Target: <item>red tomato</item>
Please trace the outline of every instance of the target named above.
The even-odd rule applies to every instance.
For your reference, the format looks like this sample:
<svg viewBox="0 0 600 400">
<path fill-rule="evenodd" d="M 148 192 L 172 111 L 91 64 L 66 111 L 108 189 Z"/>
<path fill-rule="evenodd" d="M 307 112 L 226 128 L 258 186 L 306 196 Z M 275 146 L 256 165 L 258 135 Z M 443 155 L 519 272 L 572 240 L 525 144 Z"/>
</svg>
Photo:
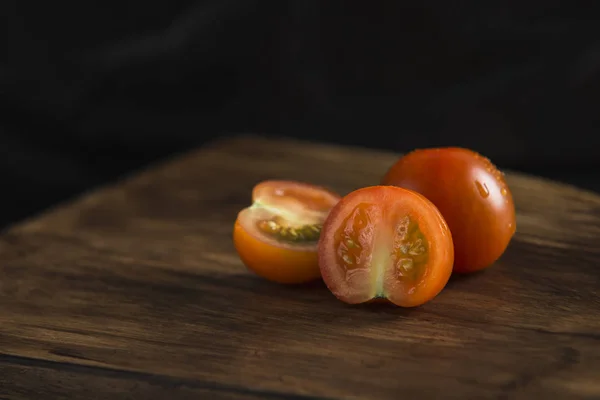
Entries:
<svg viewBox="0 0 600 400">
<path fill-rule="evenodd" d="M 425 198 L 417 193 L 400 188 L 388 186 L 374 186 L 357 190 L 347 195 L 333 208 L 324 225 L 319 244 L 319 261 L 322 277 L 330 291 L 342 301 L 352 304 L 367 302 L 378 299 L 385 299 L 399 306 L 410 307 L 421 305 L 435 297 L 446 285 L 452 272 L 453 258 L 453 247 L 451 234 L 445 221 L 435 206 Z"/>
<path fill-rule="evenodd" d="M 330 210 L 341 199 L 338 195 L 320 187 L 300 182 L 271 180 L 262 182 L 254 187 L 252 195 L 253 204 L 239 212 L 234 226 L 233 237 L 235 247 L 243 263 L 252 271 L 264 278 L 281 283 L 304 283 L 320 277 L 317 253 L 317 245 L 323 223 Z"/>
<path fill-rule="evenodd" d="M 400 158 L 390 169 L 382 180 L 382 184 L 398 186 L 419 192 L 435 204 L 446 220 L 452 233 L 455 249 L 455 260 L 454 271 L 460 273 L 471 272 L 483 269 L 491 265 L 503 254 L 516 230 L 516 217 L 512 195 L 501 173 L 488 159 L 473 151 L 460 148 L 435 148 L 414 151 Z"/>
</svg>

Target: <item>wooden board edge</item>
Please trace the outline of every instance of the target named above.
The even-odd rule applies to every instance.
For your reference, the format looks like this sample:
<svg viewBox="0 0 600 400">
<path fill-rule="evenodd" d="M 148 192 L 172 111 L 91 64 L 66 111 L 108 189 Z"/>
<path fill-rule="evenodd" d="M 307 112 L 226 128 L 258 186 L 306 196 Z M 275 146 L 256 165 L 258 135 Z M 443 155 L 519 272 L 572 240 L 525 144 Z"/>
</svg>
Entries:
<svg viewBox="0 0 600 400">
<path fill-rule="evenodd" d="M 261 144 L 295 146 L 316 149 L 329 152 L 370 154 L 380 157 L 400 158 L 401 152 L 360 147 L 355 145 L 339 145 L 327 142 L 318 142 L 288 137 L 264 135 L 256 133 L 247 133 L 243 132 L 226 135 L 209 141 L 198 147 L 193 147 L 187 150 L 173 154 L 149 164 L 143 165 L 115 179 L 82 192 L 46 208 L 0 230 L 0 236 L 25 229 L 31 223 L 40 218 L 74 205 L 108 189 L 115 189 L 125 186 L 130 182 L 144 178 L 156 171 L 182 161 L 190 157 L 197 157 L 203 153 L 216 149 L 232 146 L 243 146 L 249 143 Z M 565 190 L 577 196 L 582 196 L 588 200 L 600 203 L 600 195 L 592 191 L 570 184 L 538 176 L 510 170 L 503 170 L 508 177 L 517 179 L 526 180 L 536 184 L 541 183 L 556 190 Z"/>
<path fill-rule="evenodd" d="M 69 207 L 106 190 L 125 186 L 130 182 L 140 179 L 156 171 L 178 162 L 188 157 L 194 157 L 201 153 L 209 151 L 214 148 L 226 146 L 241 140 L 255 140 L 260 136 L 251 134 L 242 133 L 218 138 L 208 141 L 199 147 L 193 147 L 187 150 L 175 153 L 151 163 L 143 165 L 128 172 L 114 179 L 102 184 L 80 192 L 57 203 L 49 206 L 27 217 L 7 226 L 0 230 L 0 237 L 24 229 L 31 223 L 38 219 Z"/>
<path fill-rule="evenodd" d="M 316 148 L 322 151 L 352 152 L 372 155 L 382 157 L 398 158 L 406 153 L 380 149 L 376 149 L 352 145 L 339 145 L 334 143 L 324 142 L 318 142 L 294 138 L 282 137 L 272 137 L 254 134 L 239 134 L 214 142 L 220 145 L 245 144 L 251 141 L 259 141 L 265 143 L 281 143 L 287 145 L 293 144 L 296 146 Z M 600 194 L 590 190 L 571 184 L 536 175 L 505 168 L 501 170 L 510 178 L 514 178 L 544 184 L 560 190 L 568 190 L 569 192 L 576 193 L 594 201 L 600 201 Z"/>
</svg>

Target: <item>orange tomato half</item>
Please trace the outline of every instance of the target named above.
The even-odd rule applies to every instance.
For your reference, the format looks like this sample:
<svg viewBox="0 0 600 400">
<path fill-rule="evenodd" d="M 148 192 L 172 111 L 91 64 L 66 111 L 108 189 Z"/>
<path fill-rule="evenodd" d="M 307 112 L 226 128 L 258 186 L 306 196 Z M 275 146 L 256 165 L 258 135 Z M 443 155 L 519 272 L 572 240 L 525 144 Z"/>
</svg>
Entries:
<svg viewBox="0 0 600 400">
<path fill-rule="evenodd" d="M 308 282 L 320 278 L 320 272 L 318 264 L 317 247 L 323 223 L 332 208 L 339 200 L 340 196 L 324 188 L 301 182 L 278 180 L 262 181 L 254 187 L 252 194 L 252 205 L 240 211 L 234 224 L 233 239 L 235 247 L 242 261 L 248 269 L 268 280 L 285 284 L 296 284 Z"/>
</svg>

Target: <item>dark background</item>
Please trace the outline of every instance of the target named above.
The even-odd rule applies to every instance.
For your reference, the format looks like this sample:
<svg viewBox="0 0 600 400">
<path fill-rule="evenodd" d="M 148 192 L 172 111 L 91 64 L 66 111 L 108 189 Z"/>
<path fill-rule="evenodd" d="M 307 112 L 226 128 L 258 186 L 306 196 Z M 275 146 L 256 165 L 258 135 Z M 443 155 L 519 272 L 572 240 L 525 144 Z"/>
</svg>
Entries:
<svg viewBox="0 0 600 400">
<path fill-rule="evenodd" d="M 0 66 L 0 177 L 3 181 L 0 227 L 80 192 L 177 152 L 186 151 L 218 136 L 248 131 L 403 151 L 419 146 L 456 145 L 471 147 L 487 155 L 499 166 L 554 178 L 599 191 L 596 137 L 600 130 L 600 2 L 555 1 L 535 2 L 507 1 L 420 1 L 417 6 L 399 1 L 298 1 L 216 0 L 194 1 L 125 0 L 121 2 L 8 0 L 0 4 L 1 39 Z"/>
</svg>

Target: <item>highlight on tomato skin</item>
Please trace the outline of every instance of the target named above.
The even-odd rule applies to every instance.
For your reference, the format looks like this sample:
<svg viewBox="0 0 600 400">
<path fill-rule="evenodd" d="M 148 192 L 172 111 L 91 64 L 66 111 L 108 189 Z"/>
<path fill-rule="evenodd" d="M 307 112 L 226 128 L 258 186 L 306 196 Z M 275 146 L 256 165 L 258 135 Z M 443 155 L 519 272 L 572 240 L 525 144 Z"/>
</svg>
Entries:
<svg viewBox="0 0 600 400">
<path fill-rule="evenodd" d="M 320 279 L 320 271 L 318 266 L 317 245 L 323 223 L 331 209 L 340 199 L 339 195 L 325 188 L 303 182 L 280 180 L 268 180 L 259 183 L 252 189 L 252 204 L 239 212 L 233 227 L 233 242 L 240 259 L 249 270 L 270 281 L 285 284 L 298 284 Z"/>
<path fill-rule="evenodd" d="M 372 186 L 353 191 L 341 199 L 333 208 L 325 221 L 319 242 L 319 264 L 323 280 L 332 294 L 345 303 L 354 304 L 371 302 L 384 299 L 400 307 L 416 307 L 433 299 L 444 289 L 451 275 L 454 257 L 452 237 L 444 218 L 432 203 L 420 194 L 406 189 L 389 186 Z"/>
<path fill-rule="evenodd" d="M 436 205 L 446 220 L 452 233 L 455 249 L 455 258 L 454 273 L 467 273 L 482 270 L 494 264 L 506 250 L 516 230 L 516 214 L 512 194 L 501 172 L 489 160 L 473 150 L 455 147 L 439 148 L 418 149 L 401 157 L 390 168 L 382 179 L 381 184 L 402 187 L 415 191 L 423 195 Z"/>
</svg>

